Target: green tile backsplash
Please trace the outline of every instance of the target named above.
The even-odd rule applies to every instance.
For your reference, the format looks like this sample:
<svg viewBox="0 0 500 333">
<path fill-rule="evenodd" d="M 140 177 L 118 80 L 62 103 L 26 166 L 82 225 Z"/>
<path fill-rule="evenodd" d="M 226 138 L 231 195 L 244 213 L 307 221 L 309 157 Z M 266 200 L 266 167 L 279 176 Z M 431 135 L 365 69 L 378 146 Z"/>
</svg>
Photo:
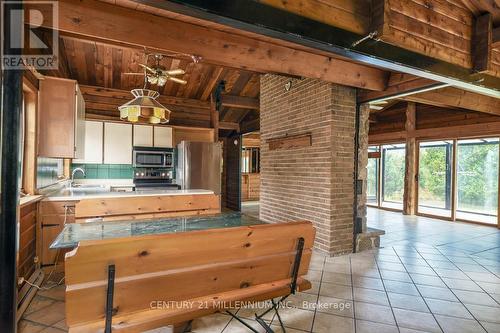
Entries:
<svg viewBox="0 0 500 333">
<path fill-rule="evenodd" d="M 85 172 L 87 179 L 133 179 L 133 167 L 129 164 L 77 164 L 73 163 L 71 166 L 72 171 L 76 168 L 82 168 Z M 84 179 L 83 175 L 79 172 L 75 174 L 75 179 Z"/>
</svg>

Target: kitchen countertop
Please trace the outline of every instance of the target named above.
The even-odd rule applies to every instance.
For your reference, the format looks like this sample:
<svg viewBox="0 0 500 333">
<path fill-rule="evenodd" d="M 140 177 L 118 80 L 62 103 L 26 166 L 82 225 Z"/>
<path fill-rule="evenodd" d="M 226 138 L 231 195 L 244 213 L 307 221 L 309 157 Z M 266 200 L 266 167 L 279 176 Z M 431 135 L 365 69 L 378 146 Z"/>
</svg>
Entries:
<svg viewBox="0 0 500 333">
<path fill-rule="evenodd" d="M 163 196 L 186 195 L 193 195 L 214 194 L 214 192 L 210 190 L 199 189 L 181 190 L 170 189 L 162 190 L 139 190 L 127 192 L 111 192 L 108 188 L 104 187 L 102 188 L 76 188 L 72 190 L 67 188 L 48 194 L 44 200 L 53 201 L 78 201 L 84 199 L 112 198 L 131 197 Z"/>
<path fill-rule="evenodd" d="M 243 214 L 235 212 L 230 212 L 210 216 L 196 217 L 167 218 L 146 220 L 104 222 L 73 223 L 65 225 L 63 230 L 56 238 L 50 247 L 51 249 L 64 248 L 73 248 L 77 246 L 80 241 L 89 240 L 99 240 L 160 234 L 180 233 L 199 230 L 226 228 L 264 224 L 266 223 L 256 218 Z"/>
</svg>

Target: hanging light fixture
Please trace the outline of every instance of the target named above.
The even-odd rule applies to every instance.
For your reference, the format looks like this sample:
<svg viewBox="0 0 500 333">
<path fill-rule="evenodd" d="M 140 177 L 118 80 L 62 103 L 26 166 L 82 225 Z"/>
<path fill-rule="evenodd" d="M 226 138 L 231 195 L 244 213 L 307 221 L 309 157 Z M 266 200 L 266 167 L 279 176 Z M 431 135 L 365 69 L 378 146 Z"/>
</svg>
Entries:
<svg viewBox="0 0 500 333">
<path fill-rule="evenodd" d="M 119 107 L 118 108 L 120 112 L 120 118 L 123 120 L 127 120 L 131 122 L 138 122 L 141 118 L 153 124 L 164 124 L 169 122 L 171 111 L 156 100 L 160 95 L 158 92 L 143 88 L 145 89 L 133 89 L 131 92 L 135 98 Z"/>
</svg>

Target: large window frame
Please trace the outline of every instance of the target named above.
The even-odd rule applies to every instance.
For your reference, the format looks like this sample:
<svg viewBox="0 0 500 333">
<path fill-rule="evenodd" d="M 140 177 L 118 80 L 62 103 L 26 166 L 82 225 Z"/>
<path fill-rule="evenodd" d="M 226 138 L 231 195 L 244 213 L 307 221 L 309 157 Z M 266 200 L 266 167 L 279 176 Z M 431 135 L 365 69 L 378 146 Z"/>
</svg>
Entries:
<svg viewBox="0 0 500 333">
<path fill-rule="evenodd" d="M 394 143 L 388 143 L 373 145 L 369 145 L 369 150 L 373 150 L 369 154 L 369 159 L 375 159 L 376 163 L 377 178 L 376 182 L 377 188 L 376 202 L 367 202 L 367 206 L 375 207 L 386 210 L 402 212 L 403 203 L 398 202 L 394 204 L 389 204 L 392 202 L 389 200 L 384 200 L 384 190 L 385 186 L 384 167 L 384 146 L 395 146 L 393 147 L 404 145 L 404 143 L 400 142 L 396 142 Z M 404 169 L 402 175 L 404 182 Z M 404 183 L 403 185 L 403 192 L 404 190 Z"/>
<path fill-rule="evenodd" d="M 478 137 L 443 138 L 421 139 L 416 140 L 416 162 L 417 178 L 415 183 L 416 191 L 416 215 L 421 216 L 430 217 L 453 222 L 464 222 L 484 225 L 496 227 L 500 229 L 500 192 L 500 164 L 500 137 L 496 136 L 482 136 Z M 498 153 L 497 172 L 498 178 L 496 208 L 497 206 L 496 223 L 489 223 L 470 218 L 457 217 L 458 205 L 458 195 L 459 187 L 457 182 L 459 157 L 458 151 L 458 147 L 461 141 L 468 140 L 482 140 L 487 141 L 492 139 L 499 140 L 498 145 Z M 443 141 L 452 142 L 451 161 L 451 177 L 450 184 L 451 216 L 444 216 L 422 212 L 419 208 L 419 191 L 420 153 L 420 149 L 421 143 L 433 142 L 434 141 Z M 369 159 L 372 158 L 376 159 L 378 173 L 376 183 L 378 184 L 377 193 L 377 198 L 376 202 L 367 202 L 367 206 L 374 207 L 386 210 L 401 211 L 401 209 L 396 209 L 385 207 L 381 205 L 382 199 L 382 187 L 381 182 L 383 175 L 381 154 L 369 153 Z M 372 149 L 376 147 L 381 152 L 383 144 L 373 144 L 368 147 Z M 388 143 L 392 145 L 397 143 Z M 490 214 L 490 216 L 495 216 Z"/>
</svg>

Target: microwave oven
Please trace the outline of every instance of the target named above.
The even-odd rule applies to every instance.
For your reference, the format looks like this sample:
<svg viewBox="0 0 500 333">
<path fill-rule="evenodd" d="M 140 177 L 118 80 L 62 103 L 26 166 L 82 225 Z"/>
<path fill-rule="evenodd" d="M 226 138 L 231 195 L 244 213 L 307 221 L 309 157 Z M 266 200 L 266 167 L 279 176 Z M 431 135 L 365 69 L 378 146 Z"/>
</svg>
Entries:
<svg viewBox="0 0 500 333">
<path fill-rule="evenodd" d="M 165 148 L 163 149 L 143 147 L 134 147 L 133 152 L 133 167 L 161 168 L 174 168 L 174 152 L 173 148 Z"/>
</svg>

